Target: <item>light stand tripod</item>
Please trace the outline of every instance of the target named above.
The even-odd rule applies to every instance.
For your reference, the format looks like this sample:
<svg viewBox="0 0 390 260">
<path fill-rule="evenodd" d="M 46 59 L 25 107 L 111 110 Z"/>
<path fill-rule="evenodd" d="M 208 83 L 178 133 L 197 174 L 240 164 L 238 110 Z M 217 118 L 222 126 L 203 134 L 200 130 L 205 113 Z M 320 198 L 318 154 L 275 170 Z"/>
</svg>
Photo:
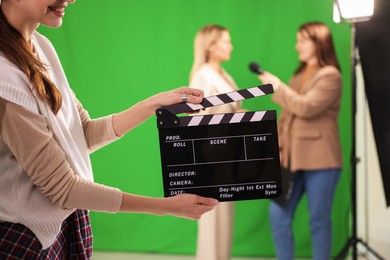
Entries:
<svg viewBox="0 0 390 260">
<path fill-rule="evenodd" d="M 351 184 L 351 190 L 352 222 L 352 232 L 351 236 L 346 243 L 342 249 L 335 258 L 337 260 L 341 260 L 345 259 L 348 253 L 350 248 L 352 249 L 352 259 L 357 260 L 357 248 L 358 244 L 363 245 L 366 249 L 369 252 L 379 260 L 383 260 L 385 259 L 376 252 L 365 242 L 361 239 L 357 237 L 357 187 L 356 166 L 359 160 L 356 156 L 356 113 L 357 109 L 356 100 L 356 69 L 358 62 L 358 50 L 356 47 L 356 28 L 355 23 L 351 22 L 351 29 L 352 39 L 351 44 L 352 58 L 352 89 L 351 93 L 352 99 L 352 138 L 351 157 L 351 161 L 352 165 L 351 170 L 352 177 Z"/>
</svg>

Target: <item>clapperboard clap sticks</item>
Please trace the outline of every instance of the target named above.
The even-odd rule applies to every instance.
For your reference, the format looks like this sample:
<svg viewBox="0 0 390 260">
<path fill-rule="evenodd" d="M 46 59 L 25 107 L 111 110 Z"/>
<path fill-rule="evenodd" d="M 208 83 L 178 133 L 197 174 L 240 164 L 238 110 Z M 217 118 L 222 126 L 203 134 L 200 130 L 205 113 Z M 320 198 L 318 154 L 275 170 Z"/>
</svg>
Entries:
<svg viewBox="0 0 390 260">
<path fill-rule="evenodd" d="M 189 193 L 215 198 L 221 201 L 228 201 L 275 198 L 280 196 L 282 192 L 276 118 L 276 110 L 185 116 L 178 117 L 176 114 L 192 112 L 201 109 L 261 96 L 274 93 L 272 85 L 268 84 L 203 98 L 203 102 L 199 104 L 183 103 L 162 107 L 156 110 L 160 149 L 164 193 L 165 197 L 172 196 L 183 193 Z"/>
</svg>

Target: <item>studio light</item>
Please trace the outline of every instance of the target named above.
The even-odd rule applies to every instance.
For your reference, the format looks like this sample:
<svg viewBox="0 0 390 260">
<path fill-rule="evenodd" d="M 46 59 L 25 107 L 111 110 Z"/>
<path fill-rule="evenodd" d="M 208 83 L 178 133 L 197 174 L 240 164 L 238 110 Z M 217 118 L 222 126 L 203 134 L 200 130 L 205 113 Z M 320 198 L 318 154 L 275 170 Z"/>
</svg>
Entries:
<svg viewBox="0 0 390 260">
<path fill-rule="evenodd" d="M 357 249 L 358 243 L 365 247 L 367 251 L 380 260 L 385 260 L 364 241 L 357 236 L 357 188 L 356 165 L 359 161 L 356 155 L 356 118 L 355 118 L 357 109 L 356 98 L 356 92 L 357 78 L 356 73 L 359 57 L 358 47 L 356 44 L 356 23 L 370 20 L 374 13 L 374 0 L 335 0 L 333 7 L 333 20 L 337 23 L 349 23 L 351 26 L 351 57 L 352 79 L 351 98 L 352 96 L 352 131 L 351 135 L 352 139 L 351 156 L 351 195 L 352 225 L 351 229 L 352 233 L 350 237 L 340 252 L 335 258 L 337 260 L 345 260 L 350 248 L 352 249 L 352 259 L 357 260 L 358 258 Z"/>
<path fill-rule="evenodd" d="M 374 12 L 374 0 L 335 0 L 333 7 L 333 19 L 335 23 L 346 22 L 351 23 L 365 21 L 369 20 L 372 16 Z"/>
</svg>

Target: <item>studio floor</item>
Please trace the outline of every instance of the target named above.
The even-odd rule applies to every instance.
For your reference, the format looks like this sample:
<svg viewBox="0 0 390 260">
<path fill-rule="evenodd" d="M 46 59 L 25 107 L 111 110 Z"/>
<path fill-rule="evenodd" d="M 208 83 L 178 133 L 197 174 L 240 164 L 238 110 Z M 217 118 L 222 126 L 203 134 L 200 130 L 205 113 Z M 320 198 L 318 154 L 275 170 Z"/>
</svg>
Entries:
<svg viewBox="0 0 390 260">
<path fill-rule="evenodd" d="M 176 255 L 146 254 L 124 253 L 102 252 L 96 252 L 96 250 L 93 254 L 93 260 L 195 260 L 195 257 L 190 255 Z M 252 258 L 244 257 L 234 257 L 230 260 L 274 260 L 277 258 L 262 258 L 250 257 Z M 300 259 L 295 259 L 298 260 Z M 304 259 L 307 260 L 309 259 Z"/>
<path fill-rule="evenodd" d="M 95 251 L 93 254 L 93 260 L 195 260 L 195 256 L 183 255 L 172 255 L 150 254 L 128 253 L 107 252 Z M 276 260 L 276 258 L 272 258 L 250 257 L 232 257 L 232 260 Z M 357 259 L 362 260 L 366 259 L 371 260 L 377 259 L 375 257 L 366 255 L 368 256 L 362 255 Z M 297 260 L 310 260 L 306 258 L 307 259 L 294 259 Z"/>
</svg>

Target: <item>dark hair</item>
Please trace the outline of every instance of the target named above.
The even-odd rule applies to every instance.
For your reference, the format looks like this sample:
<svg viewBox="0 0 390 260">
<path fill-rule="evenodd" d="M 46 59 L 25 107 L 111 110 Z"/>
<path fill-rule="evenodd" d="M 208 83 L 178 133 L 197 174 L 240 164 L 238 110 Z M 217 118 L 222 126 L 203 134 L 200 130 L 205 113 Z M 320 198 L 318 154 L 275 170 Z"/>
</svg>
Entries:
<svg viewBox="0 0 390 260">
<path fill-rule="evenodd" d="M 50 106 L 51 109 L 56 115 L 60 108 L 62 103 L 62 95 L 56 87 L 45 74 L 47 70 L 44 64 L 34 56 L 32 48 L 20 33 L 8 22 L 0 7 L 0 50 L 6 58 L 16 65 L 22 72 L 24 72 L 36 89 L 39 97 Z"/>
<path fill-rule="evenodd" d="M 335 66 L 339 71 L 340 69 L 339 63 L 338 61 L 335 50 L 332 35 L 328 27 L 324 23 L 320 22 L 310 22 L 302 24 L 297 31 L 308 37 L 312 40 L 315 46 L 316 52 L 316 56 L 320 67 L 323 67 L 327 65 L 331 65 Z M 303 70 L 306 66 L 306 63 L 300 62 L 300 63 L 294 73 L 297 74 Z"/>
</svg>

